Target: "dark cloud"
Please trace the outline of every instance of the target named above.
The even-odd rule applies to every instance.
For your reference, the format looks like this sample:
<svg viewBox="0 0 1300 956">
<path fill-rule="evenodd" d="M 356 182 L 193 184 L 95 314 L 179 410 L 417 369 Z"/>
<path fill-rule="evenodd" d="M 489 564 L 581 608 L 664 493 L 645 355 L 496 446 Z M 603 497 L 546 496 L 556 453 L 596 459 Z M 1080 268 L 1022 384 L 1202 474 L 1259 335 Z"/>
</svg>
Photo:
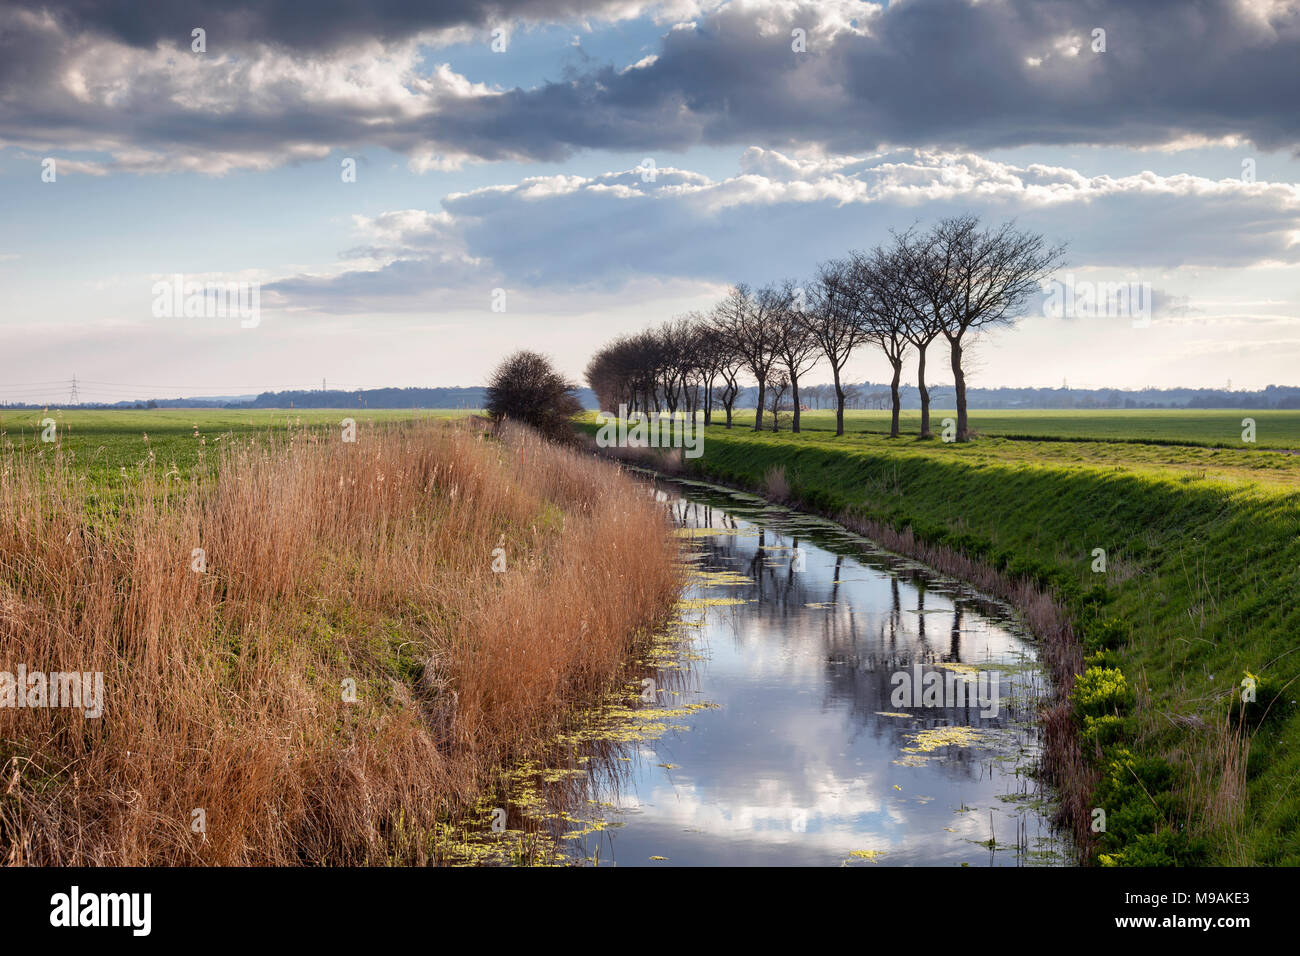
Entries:
<svg viewBox="0 0 1300 956">
<path fill-rule="evenodd" d="M 858 24 L 865 29 L 819 36 L 813 29 L 827 8 L 794 5 L 760 15 L 751 6 L 727 7 L 696 29 L 671 31 L 653 64 L 629 72 L 608 67 L 568 82 L 497 99 L 456 104 L 434 119 L 434 135 L 472 145 L 476 151 L 516 149 L 546 158 L 565 148 L 681 148 L 699 143 L 819 144 L 836 152 L 899 144 L 984 148 L 1038 144 L 1162 145 L 1185 137 L 1246 137 L 1267 150 L 1300 145 L 1300 11 L 1295 6 L 1162 0 L 1135 5 L 1089 0 L 977 3 L 961 0 L 909 0 Z M 791 30 L 808 29 L 808 53 L 791 52 Z M 1094 52 L 1093 30 L 1104 29 L 1105 52 Z M 1271 16 L 1255 15 L 1251 9 L 1274 9 Z"/>
<path fill-rule="evenodd" d="M 607 0 L 430 0 L 368 0 L 360 3 L 347 0 L 235 0 L 218 4 L 202 0 L 9 0 L 12 9 L 53 16 L 65 32 L 101 35 L 138 47 L 150 47 L 160 42 L 189 46 L 192 28 L 203 27 L 214 50 L 224 44 L 258 42 L 302 50 L 323 50 L 367 37 L 392 42 L 425 31 L 461 26 L 485 26 L 516 18 L 545 21 L 597 14 L 611 5 Z"/>
<path fill-rule="evenodd" d="M 633 6 L 577 0 L 507 0 L 487 6 L 462 1 L 443 4 L 235 3 L 214 14 L 189 1 L 153 5 L 73 2 L 8 7 L 0 17 L 0 142 L 107 150 L 124 169 L 189 168 L 213 171 L 321 156 L 333 148 L 380 146 L 408 154 L 419 168 L 468 158 L 558 160 L 584 149 L 675 151 L 698 145 L 819 146 L 832 153 L 861 152 L 891 145 L 983 149 L 1038 144 L 1154 145 L 1237 138 L 1267 150 L 1300 148 L 1300 4 L 1260 0 L 1154 0 L 1136 6 L 1108 0 L 908 0 L 881 7 L 852 0 L 736 2 L 665 32 L 656 55 L 633 68 L 620 64 L 568 69 L 563 80 L 504 92 L 473 86 L 450 70 L 432 73 L 407 40 L 422 29 L 493 23 L 510 16 L 562 20 L 589 15 L 624 16 Z M 201 22 L 209 32 L 209 57 L 188 55 L 189 28 Z M 387 73 L 375 73 L 380 43 L 399 62 Z M 791 31 L 807 30 L 807 53 L 792 52 Z M 136 46 L 95 49 L 96 36 Z M 1094 30 L 1105 30 L 1105 52 L 1094 52 Z"/>
</svg>

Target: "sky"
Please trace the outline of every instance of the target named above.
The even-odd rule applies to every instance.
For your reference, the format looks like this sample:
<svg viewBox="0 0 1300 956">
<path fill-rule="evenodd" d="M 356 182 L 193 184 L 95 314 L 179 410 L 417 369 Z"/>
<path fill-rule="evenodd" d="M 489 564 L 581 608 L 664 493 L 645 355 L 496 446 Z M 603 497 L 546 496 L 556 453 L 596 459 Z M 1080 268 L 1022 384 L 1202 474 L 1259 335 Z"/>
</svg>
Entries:
<svg viewBox="0 0 1300 956">
<path fill-rule="evenodd" d="M 236 0 L 214 11 L 190 0 L 153 4 L 113 0 L 9 0 L 0 10 L 0 402 L 66 402 L 74 374 L 82 401 L 244 394 L 282 388 L 475 385 L 513 348 L 540 349 L 576 380 L 595 348 L 612 337 L 713 305 L 732 283 L 807 282 L 820 262 L 961 212 L 1039 232 L 1067 250 L 1056 281 L 1077 291 L 1122 282 L 1150 314 L 1055 313 L 1036 300 L 1014 327 L 984 336 L 975 347 L 969 382 L 977 386 L 1234 387 L 1300 382 L 1300 2 L 1239 0 L 1115 3 L 1108 0 L 817 0 L 621 0 L 375 1 L 358 6 Z M 230 282 L 259 303 L 256 318 L 187 314 L 163 288 Z M 864 350 L 848 366 L 851 379 L 887 379 L 885 357 Z M 942 381 L 943 356 L 927 363 Z"/>
</svg>

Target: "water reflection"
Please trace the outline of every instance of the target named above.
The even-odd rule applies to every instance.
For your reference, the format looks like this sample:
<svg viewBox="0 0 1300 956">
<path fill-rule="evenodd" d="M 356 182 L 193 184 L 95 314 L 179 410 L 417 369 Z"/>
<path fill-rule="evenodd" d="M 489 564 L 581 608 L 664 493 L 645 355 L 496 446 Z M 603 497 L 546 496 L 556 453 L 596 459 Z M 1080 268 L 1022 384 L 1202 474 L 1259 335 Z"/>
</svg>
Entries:
<svg viewBox="0 0 1300 956">
<path fill-rule="evenodd" d="M 670 711 L 658 736 L 590 750 L 573 765 L 582 796 L 554 781 L 545 799 L 558 805 L 568 856 L 603 865 L 957 865 L 1021 865 L 1061 862 L 1064 848 L 1048 823 L 1046 802 L 1031 774 L 1040 745 L 1032 715 L 1044 682 L 1032 646 L 996 604 L 827 522 L 691 483 L 659 486 L 657 492 L 681 529 L 695 573 L 684 611 L 690 635 L 679 658 L 647 672 L 655 690 L 646 710 Z"/>
</svg>

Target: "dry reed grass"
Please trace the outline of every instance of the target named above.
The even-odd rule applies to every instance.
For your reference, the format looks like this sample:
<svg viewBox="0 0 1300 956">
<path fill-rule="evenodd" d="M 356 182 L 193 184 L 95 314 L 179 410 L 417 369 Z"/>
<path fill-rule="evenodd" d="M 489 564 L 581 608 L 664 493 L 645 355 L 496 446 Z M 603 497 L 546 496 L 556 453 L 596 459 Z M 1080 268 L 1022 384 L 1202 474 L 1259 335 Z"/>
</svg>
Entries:
<svg viewBox="0 0 1300 956">
<path fill-rule="evenodd" d="M 0 850 L 6 863 L 19 865 L 360 864 L 429 862 L 431 828 L 490 786 L 500 765 L 529 753 L 557 730 L 574 705 L 608 685 L 634 649 L 635 635 L 669 612 L 680 585 L 675 549 L 660 508 L 615 467 L 507 428 L 496 442 L 471 425 L 364 426 L 355 445 L 323 431 L 297 431 L 287 443 L 255 439 L 224 451 L 219 467 L 185 480 L 145 465 L 104 504 L 94 505 L 78 472 L 60 456 L 0 458 L 0 670 L 103 671 L 107 693 L 104 716 L 92 720 L 77 710 L 0 708 Z M 191 571 L 193 548 L 206 549 L 208 572 Z M 503 547 L 507 571 L 494 574 L 492 549 Z M 358 702 L 343 702 L 342 683 L 355 679 Z M 190 830 L 197 808 L 206 812 L 206 834 Z"/>
<path fill-rule="evenodd" d="M 774 500 L 783 502 L 790 500 L 791 490 L 784 465 L 776 465 L 767 470 L 763 479 L 763 493 L 768 497 Z"/>
<path fill-rule="evenodd" d="M 598 446 L 593 435 L 580 434 L 577 438 L 578 445 L 590 453 L 621 462 L 632 467 L 642 468 L 666 475 L 681 475 L 685 470 L 682 448 L 661 448 L 634 445 L 603 447 Z"/>
</svg>

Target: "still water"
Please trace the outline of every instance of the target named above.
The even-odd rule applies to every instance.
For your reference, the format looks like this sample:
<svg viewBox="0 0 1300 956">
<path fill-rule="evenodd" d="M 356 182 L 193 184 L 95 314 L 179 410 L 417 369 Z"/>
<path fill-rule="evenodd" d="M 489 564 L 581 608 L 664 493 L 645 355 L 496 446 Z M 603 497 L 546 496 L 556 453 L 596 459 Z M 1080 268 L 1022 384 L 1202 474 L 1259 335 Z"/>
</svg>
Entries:
<svg viewBox="0 0 1300 956">
<path fill-rule="evenodd" d="M 696 482 L 658 483 L 653 491 L 673 516 L 693 570 L 676 638 L 638 676 L 642 691 L 606 712 L 599 731 L 574 737 L 567 761 L 531 775 L 528 815 L 551 820 L 563 859 L 595 865 L 850 865 L 1048 865 L 1066 862 L 1068 849 L 1050 824 L 1051 796 L 1033 775 L 1041 747 L 1034 711 L 1047 686 L 1032 642 L 1006 609 L 961 584 L 892 554 L 830 522 Z"/>
</svg>

